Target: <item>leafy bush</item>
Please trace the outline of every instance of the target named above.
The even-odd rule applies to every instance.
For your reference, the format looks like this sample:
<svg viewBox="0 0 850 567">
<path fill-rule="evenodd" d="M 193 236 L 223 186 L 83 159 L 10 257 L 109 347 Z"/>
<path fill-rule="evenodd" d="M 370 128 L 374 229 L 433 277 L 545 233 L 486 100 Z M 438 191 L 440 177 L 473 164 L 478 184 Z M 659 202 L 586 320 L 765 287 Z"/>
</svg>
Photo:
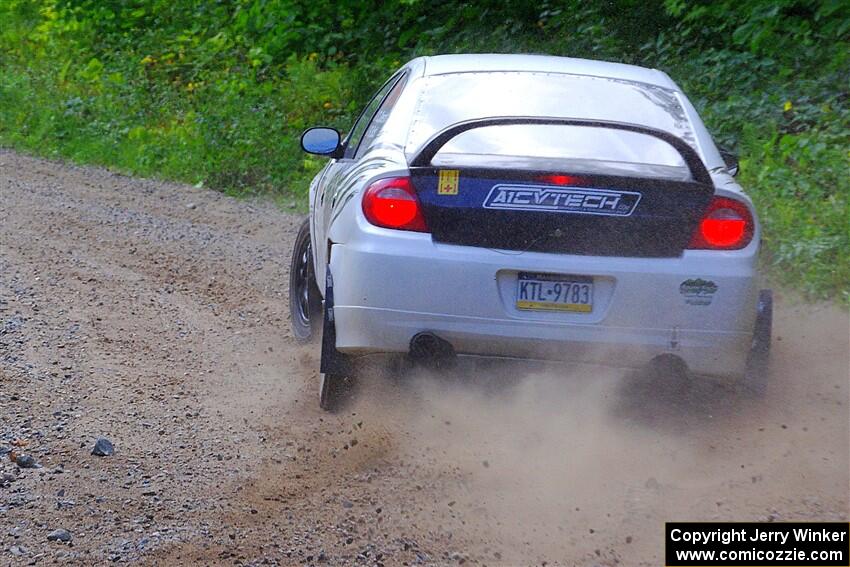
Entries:
<svg viewBox="0 0 850 567">
<path fill-rule="evenodd" d="M 665 69 L 686 90 L 720 143 L 740 151 L 743 184 L 757 202 L 765 228 L 766 260 L 776 278 L 792 283 L 813 297 L 840 297 L 847 303 L 850 278 L 850 188 L 847 181 L 850 140 L 850 92 L 848 88 L 850 4 L 837 0 L 666 0 L 662 3 L 619 0 L 612 2 L 488 0 L 439 4 L 420 0 L 311 0 L 0 0 L 0 143 L 36 153 L 113 166 L 130 172 L 200 183 L 235 194 L 271 194 L 287 202 L 302 195 L 321 161 L 299 153 L 297 141 L 302 129 L 317 122 L 345 129 L 377 83 L 410 56 L 443 52 L 536 52 L 617 60 Z"/>
</svg>

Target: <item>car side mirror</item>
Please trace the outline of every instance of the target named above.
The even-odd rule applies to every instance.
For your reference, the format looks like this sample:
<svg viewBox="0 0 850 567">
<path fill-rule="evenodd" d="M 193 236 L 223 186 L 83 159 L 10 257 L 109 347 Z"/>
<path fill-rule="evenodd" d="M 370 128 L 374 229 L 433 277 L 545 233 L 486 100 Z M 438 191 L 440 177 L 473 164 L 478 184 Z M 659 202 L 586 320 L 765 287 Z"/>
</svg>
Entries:
<svg viewBox="0 0 850 567">
<path fill-rule="evenodd" d="M 327 127 L 314 127 L 306 130 L 301 137 L 301 147 L 305 152 L 317 155 L 334 158 L 341 157 L 342 151 L 340 134 L 336 129 Z"/>
<path fill-rule="evenodd" d="M 737 155 L 733 152 L 729 150 L 724 148 L 719 148 L 720 154 L 725 164 L 726 168 L 730 175 L 737 176 L 739 169 L 739 164 Z"/>
</svg>

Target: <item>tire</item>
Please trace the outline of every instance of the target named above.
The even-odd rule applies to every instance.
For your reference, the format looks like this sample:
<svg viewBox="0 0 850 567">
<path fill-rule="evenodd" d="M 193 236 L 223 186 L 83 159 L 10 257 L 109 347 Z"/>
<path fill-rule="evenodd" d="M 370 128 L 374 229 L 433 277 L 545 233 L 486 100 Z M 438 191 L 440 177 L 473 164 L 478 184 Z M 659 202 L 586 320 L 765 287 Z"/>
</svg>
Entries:
<svg viewBox="0 0 850 567">
<path fill-rule="evenodd" d="M 315 280 L 309 225 L 309 219 L 305 219 L 300 228 L 294 246 L 290 269 L 289 303 L 290 307 L 290 316 L 292 332 L 297 341 L 307 343 L 315 341 L 320 335 L 322 316 L 322 299 Z"/>
<path fill-rule="evenodd" d="M 773 306 L 772 290 L 760 290 L 757 306 L 757 314 L 752 343 L 748 356 L 743 383 L 745 390 L 752 395 L 759 397 L 764 396 L 767 390 L 769 371 L 769 358 L 772 334 Z"/>
</svg>

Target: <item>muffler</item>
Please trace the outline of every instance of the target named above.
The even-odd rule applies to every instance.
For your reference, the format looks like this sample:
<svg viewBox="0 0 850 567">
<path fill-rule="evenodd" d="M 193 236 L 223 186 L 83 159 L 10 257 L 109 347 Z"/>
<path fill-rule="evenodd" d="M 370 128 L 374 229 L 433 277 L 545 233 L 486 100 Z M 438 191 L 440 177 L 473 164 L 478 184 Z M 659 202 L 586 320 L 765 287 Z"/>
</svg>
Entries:
<svg viewBox="0 0 850 567">
<path fill-rule="evenodd" d="M 687 363 L 680 357 L 671 353 L 665 353 L 655 357 L 649 362 L 648 367 L 649 372 L 656 378 L 684 381 L 688 379 L 690 374 Z"/>
<path fill-rule="evenodd" d="M 414 362 L 438 369 L 448 367 L 454 364 L 456 358 L 456 354 L 452 345 L 447 341 L 430 332 L 421 332 L 412 337 L 410 342 L 409 353 L 409 357 Z"/>
</svg>

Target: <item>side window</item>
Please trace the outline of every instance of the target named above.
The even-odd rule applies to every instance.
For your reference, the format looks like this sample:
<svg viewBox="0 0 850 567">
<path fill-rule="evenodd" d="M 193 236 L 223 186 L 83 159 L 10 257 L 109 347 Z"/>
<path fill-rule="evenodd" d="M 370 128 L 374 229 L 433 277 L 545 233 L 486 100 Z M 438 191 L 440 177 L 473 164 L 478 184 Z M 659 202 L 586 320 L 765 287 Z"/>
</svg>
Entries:
<svg viewBox="0 0 850 567">
<path fill-rule="evenodd" d="M 361 154 L 371 146 L 387 121 L 407 82 L 407 75 L 403 75 L 394 85 L 385 97 L 381 105 L 368 126 L 361 140 L 357 153 Z"/>
<path fill-rule="evenodd" d="M 345 158 L 352 158 L 360 144 L 362 138 L 373 117 L 389 92 L 398 81 L 400 77 L 393 77 L 382 87 L 370 101 L 361 113 L 348 135 L 345 154 Z"/>
</svg>

